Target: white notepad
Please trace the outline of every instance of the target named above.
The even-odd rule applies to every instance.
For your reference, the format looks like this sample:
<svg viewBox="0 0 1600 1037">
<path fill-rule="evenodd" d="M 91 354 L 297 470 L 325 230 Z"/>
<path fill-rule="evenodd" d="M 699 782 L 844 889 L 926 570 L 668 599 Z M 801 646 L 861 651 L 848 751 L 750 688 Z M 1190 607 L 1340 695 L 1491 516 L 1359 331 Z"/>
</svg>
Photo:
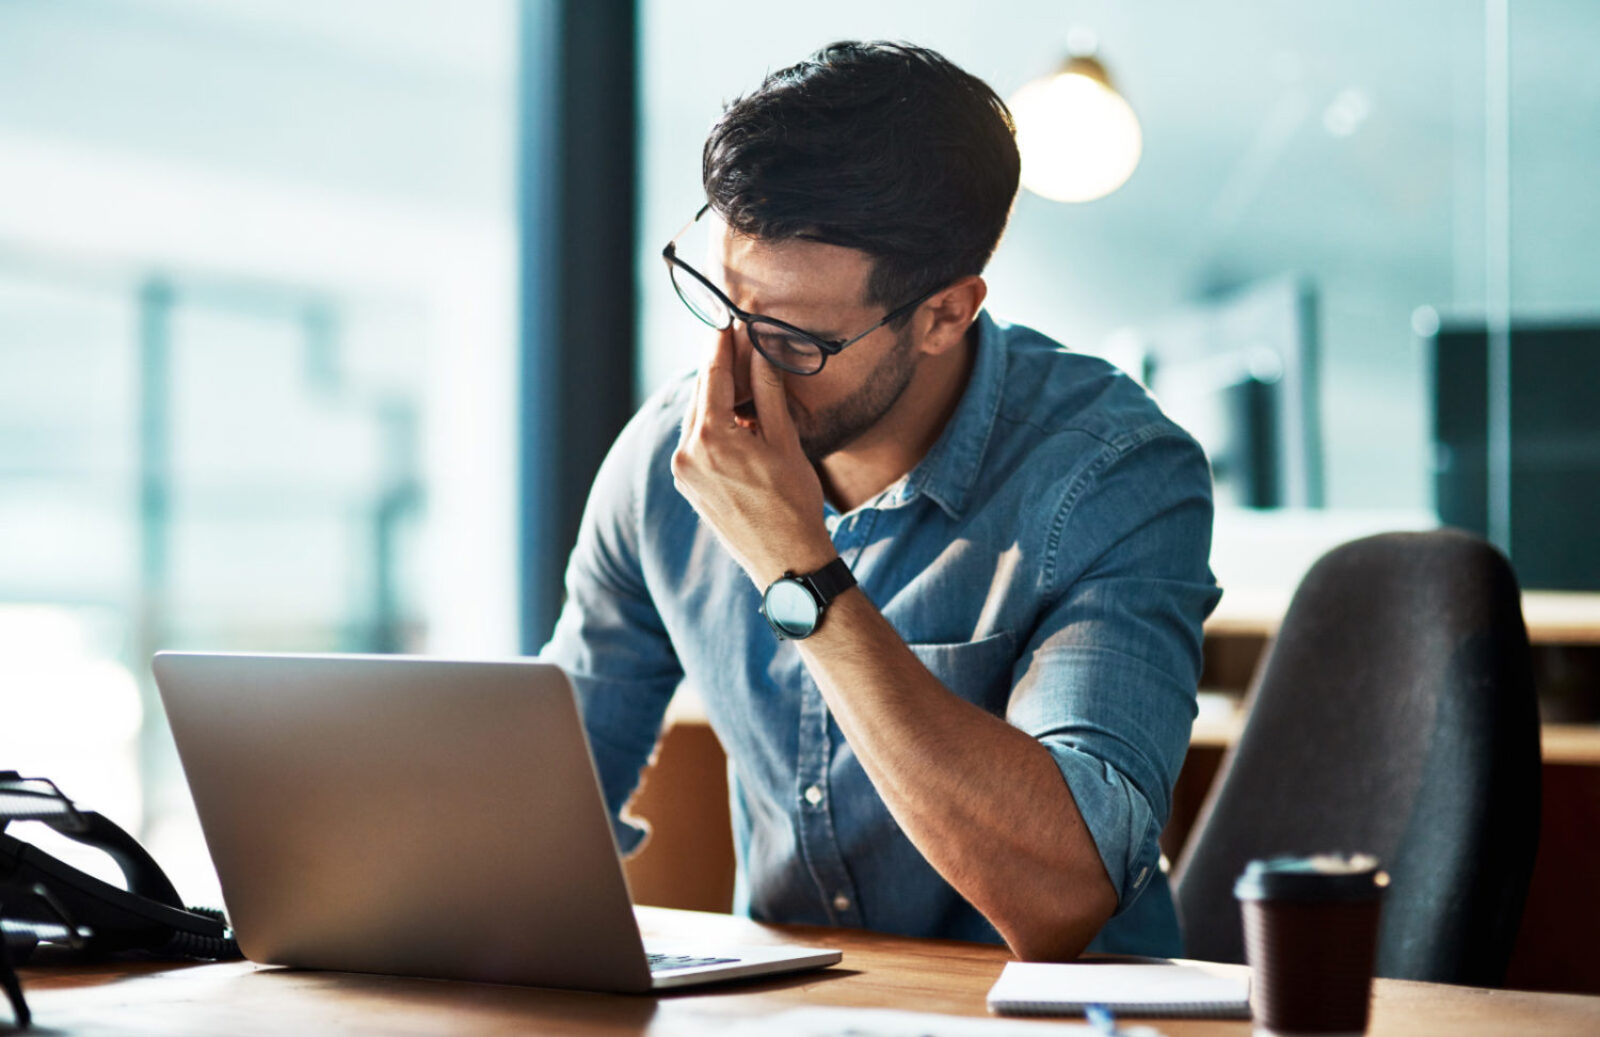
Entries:
<svg viewBox="0 0 1600 1037">
<path fill-rule="evenodd" d="M 1160 1016 L 1248 1017 L 1249 979 L 1223 969 L 1212 971 L 1201 965 L 1098 963 L 1057 964 L 1009 962 L 987 996 L 988 1007 L 997 1013 L 1019 1015 L 1050 1015 L 1082 1012 L 1085 1005 L 1100 1004 L 1119 1015 Z"/>
</svg>

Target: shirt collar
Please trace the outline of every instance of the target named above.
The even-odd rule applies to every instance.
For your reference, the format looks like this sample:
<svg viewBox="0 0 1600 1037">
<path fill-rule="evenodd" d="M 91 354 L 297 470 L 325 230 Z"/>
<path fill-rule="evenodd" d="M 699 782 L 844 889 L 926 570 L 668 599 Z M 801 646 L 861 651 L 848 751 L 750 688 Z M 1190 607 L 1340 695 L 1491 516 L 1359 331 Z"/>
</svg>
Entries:
<svg viewBox="0 0 1600 1037">
<path fill-rule="evenodd" d="M 983 310 L 976 320 L 977 337 L 976 354 L 969 380 L 961 399 L 936 443 L 907 477 L 902 493 L 907 501 L 917 493 L 926 494 L 953 518 L 959 518 L 968 504 L 996 419 L 1004 388 L 1007 360 L 1004 337 L 993 319 Z"/>
</svg>

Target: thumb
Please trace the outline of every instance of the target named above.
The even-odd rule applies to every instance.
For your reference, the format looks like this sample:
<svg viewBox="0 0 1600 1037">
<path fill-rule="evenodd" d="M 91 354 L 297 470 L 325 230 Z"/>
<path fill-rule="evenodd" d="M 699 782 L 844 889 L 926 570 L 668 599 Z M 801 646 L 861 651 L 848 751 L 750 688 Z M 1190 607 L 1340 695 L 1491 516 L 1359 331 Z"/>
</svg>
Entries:
<svg viewBox="0 0 1600 1037">
<path fill-rule="evenodd" d="M 751 386 L 752 398 L 763 437 L 771 441 L 780 441 L 794 435 L 791 416 L 789 412 L 783 372 L 769 361 L 759 350 L 751 350 Z"/>
</svg>

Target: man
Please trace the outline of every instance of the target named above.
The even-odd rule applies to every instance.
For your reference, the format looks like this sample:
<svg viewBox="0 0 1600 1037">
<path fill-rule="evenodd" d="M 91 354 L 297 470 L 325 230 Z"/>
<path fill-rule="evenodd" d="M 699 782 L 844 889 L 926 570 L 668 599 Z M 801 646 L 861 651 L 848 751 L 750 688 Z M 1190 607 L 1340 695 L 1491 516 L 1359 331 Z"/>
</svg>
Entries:
<svg viewBox="0 0 1600 1037">
<path fill-rule="evenodd" d="M 711 260 L 664 252 L 678 295 L 716 333 L 699 376 L 656 393 L 623 431 L 596 479 L 567 578 L 568 600 L 545 656 L 571 673 L 623 850 L 635 848 L 643 833 L 620 814 L 656 741 L 667 700 L 684 677 L 696 687 L 729 757 L 738 872 L 736 909 L 766 920 L 862 927 L 914 935 L 1005 941 L 1020 958 L 1062 960 L 1095 948 L 1167 955 L 1179 951 L 1177 924 L 1156 845 L 1193 720 L 1202 622 L 1218 595 L 1207 566 L 1212 511 L 1208 468 L 1200 449 L 1115 368 L 983 315 L 983 269 L 1005 228 L 1020 168 L 1009 113 L 988 87 L 929 50 L 882 43 L 839 43 L 780 73 L 728 108 L 704 145 L 703 178 L 709 204 L 691 226 L 711 231 Z"/>
</svg>

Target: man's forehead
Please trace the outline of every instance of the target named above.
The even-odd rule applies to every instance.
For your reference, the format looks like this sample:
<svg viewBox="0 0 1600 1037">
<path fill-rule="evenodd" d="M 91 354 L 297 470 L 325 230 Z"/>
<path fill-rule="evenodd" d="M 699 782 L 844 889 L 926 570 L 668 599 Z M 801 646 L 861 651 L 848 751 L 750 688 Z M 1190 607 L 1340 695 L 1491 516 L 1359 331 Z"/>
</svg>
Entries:
<svg viewBox="0 0 1600 1037">
<path fill-rule="evenodd" d="M 872 259 L 861 251 L 802 238 L 766 239 L 744 234 L 722 226 L 719 221 L 713 232 L 709 261 L 729 295 L 744 308 L 763 313 L 779 308 L 816 312 L 821 317 L 842 307 L 866 307 L 867 282 L 872 272 Z"/>
</svg>

